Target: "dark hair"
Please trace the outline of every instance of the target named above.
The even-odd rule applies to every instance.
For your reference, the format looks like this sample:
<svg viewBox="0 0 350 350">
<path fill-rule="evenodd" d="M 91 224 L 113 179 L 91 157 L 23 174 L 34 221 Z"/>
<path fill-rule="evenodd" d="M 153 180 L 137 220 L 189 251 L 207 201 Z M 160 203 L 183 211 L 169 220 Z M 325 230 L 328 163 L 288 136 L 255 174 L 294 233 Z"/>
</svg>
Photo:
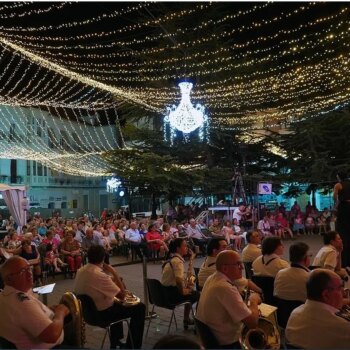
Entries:
<svg viewBox="0 0 350 350">
<path fill-rule="evenodd" d="M 153 227 L 156 227 L 156 224 L 155 223 L 151 223 L 148 227 L 148 231 L 151 231 Z"/>
<path fill-rule="evenodd" d="M 332 278 L 330 274 L 327 270 L 319 269 L 314 269 L 310 274 L 306 284 L 307 292 L 307 298 L 311 300 L 321 300 L 322 298 L 322 293 L 328 286 Z"/>
<path fill-rule="evenodd" d="M 52 250 L 53 249 L 53 245 L 50 243 L 49 242 L 46 246 L 46 252 L 48 252 Z"/>
<path fill-rule="evenodd" d="M 214 249 L 218 250 L 220 247 L 220 241 L 225 241 L 225 239 L 223 238 L 211 238 L 208 243 L 207 248 L 207 255 L 210 256 L 213 252 Z"/>
<path fill-rule="evenodd" d="M 31 240 L 25 239 L 21 242 L 21 246 L 23 247 L 25 245 L 29 245 L 30 247 L 31 243 Z"/>
<path fill-rule="evenodd" d="M 177 248 L 179 248 L 184 240 L 183 238 L 177 238 L 173 240 L 172 240 L 169 245 L 169 253 L 176 253 Z"/>
<path fill-rule="evenodd" d="M 201 349 L 201 348 L 200 344 L 196 341 L 187 337 L 180 335 L 175 335 L 169 334 L 164 336 L 160 339 L 154 344 L 153 349 Z"/>
<path fill-rule="evenodd" d="M 325 233 L 323 237 L 323 241 L 325 245 L 327 245 L 331 243 L 331 241 L 336 239 L 336 236 L 339 234 L 335 231 L 330 231 L 326 233 Z"/>
<path fill-rule="evenodd" d="M 105 250 L 102 246 L 98 245 L 92 245 L 88 250 L 87 254 L 88 260 L 88 262 L 94 264 L 98 264 L 103 262 L 105 257 Z"/>
<path fill-rule="evenodd" d="M 278 246 L 280 246 L 282 243 L 280 238 L 278 237 L 265 237 L 263 241 L 262 242 L 262 255 L 269 255 L 274 253 Z"/>
<path fill-rule="evenodd" d="M 256 231 L 249 231 L 248 233 L 247 231 L 246 237 L 246 241 L 249 243 L 251 243 L 252 234 L 255 233 L 259 233 Z"/>
<path fill-rule="evenodd" d="M 303 260 L 307 253 L 309 249 L 309 247 L 306 243 L 302 242 L 298 242 L 292 244 L 289 249 L 289 258 L 291 263 L 297 263 Z"/>
</svg>

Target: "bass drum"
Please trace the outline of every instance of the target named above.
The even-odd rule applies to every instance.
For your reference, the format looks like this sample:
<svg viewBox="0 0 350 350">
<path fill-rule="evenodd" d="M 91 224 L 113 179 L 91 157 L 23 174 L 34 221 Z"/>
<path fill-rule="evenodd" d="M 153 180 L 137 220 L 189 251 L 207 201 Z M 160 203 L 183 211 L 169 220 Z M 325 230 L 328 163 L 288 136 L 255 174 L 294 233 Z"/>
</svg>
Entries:
<svg viewBox="0 0 350 350">
<path fill-rule="evenodd" d="M 260 317 L 258 321 L 258 326 L 254 329 L 250 329 L 246 326 L 244 326 L 241 332 L 240 340 L 239 340 L 243 350 L 264 349 L 273 349 L 275 350 L 280 349 L 280 335 L 273 323 L 268 320 L 264 318 Z"/>
<path fill-rule="evenodd" d="M 62 297 L 60 303 L 65 305 L 70 311 L 70 314 L 65 318 L 64 329 L 64 345 L 73 346 L 79 348 L 83 348 L 85 343 L 85 323 L 82 314 L 82 308 L 80 300 L 71 292 L 66 292 Z"/>
</svg>

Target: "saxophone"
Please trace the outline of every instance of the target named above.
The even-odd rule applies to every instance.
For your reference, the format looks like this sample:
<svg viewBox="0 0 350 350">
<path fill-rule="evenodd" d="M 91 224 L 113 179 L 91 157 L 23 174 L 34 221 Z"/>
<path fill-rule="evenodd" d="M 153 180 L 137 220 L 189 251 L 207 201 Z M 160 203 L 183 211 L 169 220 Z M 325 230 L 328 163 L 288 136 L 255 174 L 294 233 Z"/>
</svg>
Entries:
<svg viewBox="0 0 350 350">
<path fill-rule="evenodd" d="M 196 253 L 193 253 L 190 249 L 189 252 L 191 255 L 189 261 L 186 278 L 185 279 L 185 288 L 190 288 L 192 289 L 195 283 L 196 279 L 196 278 L 193 272 L 193 262 L 196 256 Z"/>
</svg>

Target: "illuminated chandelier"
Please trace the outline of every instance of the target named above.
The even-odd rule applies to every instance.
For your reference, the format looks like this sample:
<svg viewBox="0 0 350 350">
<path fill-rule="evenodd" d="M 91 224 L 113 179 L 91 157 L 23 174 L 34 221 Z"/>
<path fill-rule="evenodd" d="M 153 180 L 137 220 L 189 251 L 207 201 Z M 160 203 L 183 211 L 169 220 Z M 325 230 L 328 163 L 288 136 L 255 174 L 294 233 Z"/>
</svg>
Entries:
<svg viewBox="0 0 350 350">
<path fill-rule="evenodd" d="M 107 192 L 112 193 L 117 191 L 119 186 L 121 185 L 121 180 L 115 177 L 111 177 L 113 178 L 107 179 L 106 188 Z"/>
<path fill-rule="evenodd" d="M 179 85 L 181 93 L 181 100 L 178 106 L 167 107 L 168 114 L 164 117 L 164 140 L 169 140 L 172 145 L 177 131 L 181 131 L 186 142 L 189 140 L 189 134 L 198 129 L 198 136 L 202 142 L 205 138 L 208 142 L 208 118 L 205 112 L 205 107 L 197 103 L 195 107 L 191 104 L 190 93 L 193 87 L 193 84 L 188 82 L 181 82 Z M 168 124 L 170 130 L 168 131 Z"/>
</svg>

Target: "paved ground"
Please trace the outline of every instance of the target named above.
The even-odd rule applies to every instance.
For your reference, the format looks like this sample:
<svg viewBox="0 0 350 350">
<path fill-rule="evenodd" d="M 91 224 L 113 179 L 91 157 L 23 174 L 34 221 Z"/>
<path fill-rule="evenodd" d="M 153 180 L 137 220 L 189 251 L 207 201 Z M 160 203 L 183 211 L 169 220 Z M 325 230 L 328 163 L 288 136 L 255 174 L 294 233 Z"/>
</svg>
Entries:
<svg viewBox="0 0 350 350">
<path fill-rule="evenodd" d="M 138 296 L 144 301 L 143 282 L 143 268 L 141 263 L 138 263 L 129 265 L 117 267 L 119 273 L 124 279 L 128 289 Z M 153 319 L 151 323 L 148 335 L 144 335 L 143 348 L 147 349 L 151 349 L 154 343 L 161 337 L 167 333 L 167 329 L 171 314 L 168 310 L 156 308 L 158 319 Z M 70 279 L 64 279 L 60 275 L 55 279 L 56 285 L 53 293 L 48 296 L 48 305 L 58 303 L 64 292 L 72 290 L 74 281 Z M 88 348 L 100 348 L 104 331 L 98 327 L 93 327 L 86 325 L 86 337 L 87 341 L 85 346 Z M 183 309 L 176 310 L 176 315 L 178 322 L 178 328 L 176 331 L 174 323 L 170 332 L 196 338 L 192 328 L 186 331 L 183 328 L 182 321 Z M 322 243 L 322 236 L 303 236 L 297 239 L 303 241 L 310 245 L 314 257 Z M 151 262 L 147 264 L 147 277 L 160 279 L 161 273 L 161 262 L 153 263 Z M 110 259 L 112 264 L 122 264 L 126 262 L 126 258 L 117 256 Z M 285 258 L 288 259 L 288 249 L 293 240 L 284 240 L 285 248 Z M 194 263 L 194 267 L 199 267 L 204 258 L 197 258 Z M 104 348 L 109 348 L 109 340 L 106 340 Z M 146 320 L 145 334 L 147 327 L 147 322 Z M 152 304 L 148 307 L 151 311 Z"/>
</svg>

